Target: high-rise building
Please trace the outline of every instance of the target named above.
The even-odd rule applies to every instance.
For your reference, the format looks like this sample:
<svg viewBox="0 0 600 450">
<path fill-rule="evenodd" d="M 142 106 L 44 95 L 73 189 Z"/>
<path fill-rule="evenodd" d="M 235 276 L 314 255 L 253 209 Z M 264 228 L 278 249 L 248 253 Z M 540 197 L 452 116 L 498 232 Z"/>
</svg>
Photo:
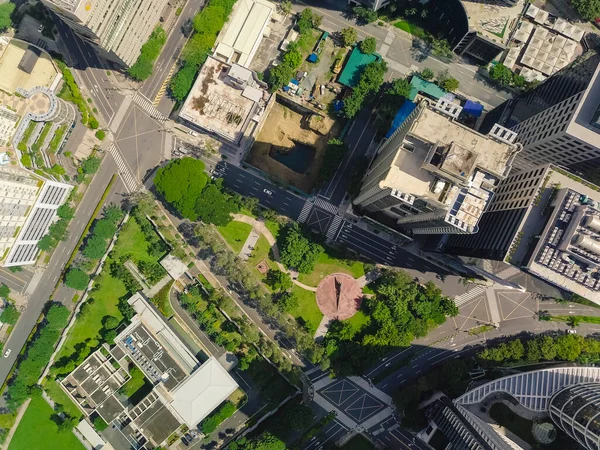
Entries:
<svg viewBox="0 0 600 450">
<path fill-rule="evenodd" d="M 78 35 L 98 48 L 99 54 L 124 66 L 132 66 L 140 54 L 141 48 L 159 22 L 164 9 L 169 0 L 42 0 L 44 4 L 54 12 Z"/>
<path fill-rule="evenodd" d="M 37 243 L 48 231 L 49 227 L 55 219 L 57 210 L 67 199 L 72 186 L 66 184 L 48 180 L 32 173 L 27 170 L 8 166 L 0 166 L 0 265 L 4 267 L 31 264 L 35 263 L 39 250 Z"/>
<path fill-rule="evenodd" d="M 600 56 L 597 51 L 591 49 L 568 66 L 550 77 L 536 88 L 524 93 L 492 110 L 485 118 L 479 130 L 485 132 L 498 123 L 516 132 L 518 136 L 517 141 L 523 144 L 523 150 L 515 161 L 515 167 L 520 170 L 527 170 L 546 163 L 552 163 L 566 167 L 571 170 L 588 174 L 600 168 Z"/>
<path fill-rule="evenodd" d="M 530 170 L 513 173 L 498 185 L 495 196 L 479 223 L 479 233 L 475 235 L 450 236 L 442 248 L 443 252 L 479 258 L 503 261 L 514 265 L 562 289 L 596 301 L 600 300 L 600 188 L 577 177 L 553 165 L 545 165 Z"/>
<path fill-rule="evenodd" d="M 553 396 L 550 402 L 549 412 L 552 419 L 556 425 L 575 440 L 581 445 L 589 450 L 598 450 L 600 447 L 600 383 L 595 382 L 593 383 L 584 383 L 567 386 Z"/>
<path fill-rule="evenodd" d="M 478 223 L 500 180 L 505 178 L 520 147 L 515 141 L 515 134 L 499 126 L 492 129 L 488 135 L 483 135 L 456 121 L 462 108 L 441 98 L 434 106 L 427 100 L 421 100 L 396 131 L 382 143 L 368 169 L 359 194 L 353 203 L 366 214 L 389 227 L 400 230 L 410 229 L 414 234 L 469 234 L 478 232 Z"/>
</svg>

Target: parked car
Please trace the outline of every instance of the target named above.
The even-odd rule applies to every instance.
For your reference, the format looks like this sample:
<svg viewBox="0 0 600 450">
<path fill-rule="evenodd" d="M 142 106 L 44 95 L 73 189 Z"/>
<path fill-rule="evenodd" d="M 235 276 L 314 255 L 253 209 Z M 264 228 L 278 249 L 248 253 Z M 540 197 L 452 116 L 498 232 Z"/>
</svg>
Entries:
<svg viewBox="0 0 600 450">
<path fill-rule="evenodd" d="M 273 194 L 273 192 L 267 189 L 264 189 L 263 192 L 270 196 L 274 195 Z"/>
<path fill-rule="evenodd" d="M 4 353 L 4 358 L 8 358 L 11 353 L 11 349 L 7 349 Z"/>
<path fill-rule="evenodd" d="M 577 332 L 577 330 L 573 329 L 568 329 L 567 332 L 569 334 L 576 334 Z"/>
<path fill-rule="evenodd" d="M 188 134 L 196 137 L 197 136 L 199 135 L 195 132 L 196 131 L 190 130 L 189 129 Z"/>
</svg>

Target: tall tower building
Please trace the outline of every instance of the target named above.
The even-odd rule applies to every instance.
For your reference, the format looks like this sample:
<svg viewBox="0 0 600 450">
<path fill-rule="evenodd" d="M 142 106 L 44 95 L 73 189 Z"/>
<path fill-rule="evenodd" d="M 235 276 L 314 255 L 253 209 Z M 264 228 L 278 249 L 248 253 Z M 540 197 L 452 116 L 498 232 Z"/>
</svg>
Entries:
<svg viewBox="0 0 600 450">
<path fill-rule="evenodd" d="M 159 24 L 160 16 L 170 0 L 42 0 L 47 7 L 54 12 L 78 35 L 98 48 L 100 54 L 106 58 L 125 66 L 130 66 L 134 64 L 140 53 L 142 45 L 147 41 L 152 31 Z"/>
<path fill-rule="evenodd" d="M 598 450 L 600 447 L 600 383 L 583 383 L 565 387 L 554 395 L 551 400 L 549 409 L 550 415 L 555 424 L 575 440 L 581 445 L 589 450 Z"/>
<path fill-rule="evenodd" d="M 504 103 L 488 113 L 480 128 L 483 133 L 489 130 L 497 123 L 510 129 L 518 135 L 517 141 L 523 144 L 523 150 L 515 161 L 515 167 L 520 170 L 527 170 L 546 163 L 553 163 L 584 174 L 593 174 L 600 166 L 600 56 L 596 50 L 590 50 L 562 70 L 558 72 L 534 89 Z"/>
<path fill-rule="evenodd" d="M 511 168 L 513 160 L 521 146 L 515 143 L 515 134 L 500 126 L 493 128 L 487 136 L 481 134 L 455 120 L 461 112 L 460 107 L 440 99 L 434 106 L 427 100 L 421 100 L 397 130 L 382 143 L 367 172 L 360 193 L 354 201 L 355 205 L 372 218 L 392 228 L 399 229 L 410 229 L 415 234 L 469 234 L 478 232 L 478 223 L 500 180 L 506 177 Z"/>
</svg>

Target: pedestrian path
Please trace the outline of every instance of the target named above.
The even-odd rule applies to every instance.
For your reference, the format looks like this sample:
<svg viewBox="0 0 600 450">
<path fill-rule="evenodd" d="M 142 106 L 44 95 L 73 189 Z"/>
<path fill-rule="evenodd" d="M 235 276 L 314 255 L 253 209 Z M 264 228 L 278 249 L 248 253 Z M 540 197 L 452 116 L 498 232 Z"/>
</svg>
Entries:
<svg viewBox="0 0 600 450">
<path fill-rule="evenodd" d="M 110 123 L 109 128 L 113 133 L 117 133 L 122 121 L 132 102 L 132 98 L 128 96 L 125 96 L 115 115 L 113 117 Z"/>
<path fill-rule="evenodd" d="M 155 119 L 163 122 L 168 119 L 159 111 L 156 108 L 151 101 L 138 91 L 134 94 L 133 99 L 134 103 L 140 107 L 151 117 Z"/>
<path fill-rule="evenodd" d="M 501 317 L 498 306 L 498 303 L 495 292 L 494 287 L 488 287 L 485 292 L 490 314 L 491 321 L 495 326 L 499 326 L 501 321 Z"/>
<path fill-rule="evenodd" d="M 460 307 L 462 305 L 475 298 L 479 296 L 485 292 L 485 288 L 480 286 L 476 286 L 471 290 L 461 295 L 455 297 L 454 299 L 456 306 Z"/>
<path fill-rule="evenodd" d="M 122 156 L 120 151 L 114 143 L 111 143 L 108 150 L 117 165 L 119 174 L 124 182 L 126 188 L 129 193 L 135 192 L 139 190 L 140 186 L 135 177 L 125 162 Z"/>
</svg>

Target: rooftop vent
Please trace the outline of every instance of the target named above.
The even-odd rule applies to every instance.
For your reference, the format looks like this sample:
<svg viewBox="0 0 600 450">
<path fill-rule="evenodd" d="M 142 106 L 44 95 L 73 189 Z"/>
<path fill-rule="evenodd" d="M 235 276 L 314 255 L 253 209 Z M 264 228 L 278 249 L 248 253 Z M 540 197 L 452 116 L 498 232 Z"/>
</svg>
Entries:
<svg viewBox="0 0 600 450">
<path fill-rule="evenodd" d="M 517 134 L 514 132 L 502 126 L 495 124 L 492 128 L 488 135 L 489 136 L 507 144 L 514 144 L 516 140 Z"/>
</svg>

